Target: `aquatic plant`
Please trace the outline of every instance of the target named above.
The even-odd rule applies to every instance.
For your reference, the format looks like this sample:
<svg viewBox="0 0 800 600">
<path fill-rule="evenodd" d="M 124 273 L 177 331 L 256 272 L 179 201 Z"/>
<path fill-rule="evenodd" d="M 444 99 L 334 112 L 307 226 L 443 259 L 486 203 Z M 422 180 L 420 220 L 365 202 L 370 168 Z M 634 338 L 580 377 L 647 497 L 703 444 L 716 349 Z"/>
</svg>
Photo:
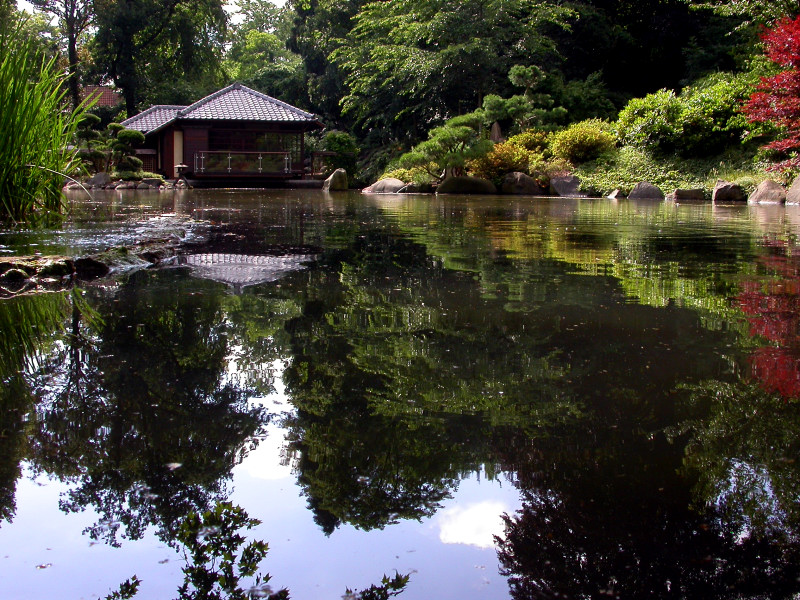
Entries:
<svg viewBox="0 0 800 600">
<path fill-rule="evenodd" d="M 7 22 L 0 24 L 0 220 L 15 222 L 28 221 L 62 212 L 64 199 L 61 192 L 65 175 L 72 175 L 80 164 L 77 147 L 70 146 L 79 121 L 88 105 L 84 103 L 71 111 L 67 109 L 66 97 L 67 91 L 66 76 L 58 70 L 55 58 L 48 59 L 38 54 L 34 40 L 24 34 L 23 23 Z"/>
</svg>

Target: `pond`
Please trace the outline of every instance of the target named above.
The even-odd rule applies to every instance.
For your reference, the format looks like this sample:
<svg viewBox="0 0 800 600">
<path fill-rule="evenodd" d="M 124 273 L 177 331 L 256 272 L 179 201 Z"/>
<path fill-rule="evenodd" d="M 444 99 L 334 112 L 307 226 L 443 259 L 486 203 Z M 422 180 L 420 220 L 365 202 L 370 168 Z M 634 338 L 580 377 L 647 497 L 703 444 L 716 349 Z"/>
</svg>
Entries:
<svg viewBox="0 0 800 600">
<path fill-rule="evenodd" d="M 398 574 L 410 576 L 402 599 L 571 598 L 792 598 L 800 594 L 800 273 L 800 207 L 683 205 L 663 202 L 536 198 L 329 195 L 318 191 L 190 191 L 75 194 L 70 218 L 58 231 L 0 231 L 0 254 L 89 254 L 166 228 L 185 239 L 185 256 L 171 263 L 80 284 L 77 290 L 0 299 L 0 598 L 103 598 L 134 574 L 141 580 L 138 598 L 177 598 L 192 557 L 181 534 L 188 516 L 230 503 L 261 523 L 241 532 L 247 541 L 264 540 L 270 548 L 259 569 L 298 600 L 336 598 Z"/>
</svg>

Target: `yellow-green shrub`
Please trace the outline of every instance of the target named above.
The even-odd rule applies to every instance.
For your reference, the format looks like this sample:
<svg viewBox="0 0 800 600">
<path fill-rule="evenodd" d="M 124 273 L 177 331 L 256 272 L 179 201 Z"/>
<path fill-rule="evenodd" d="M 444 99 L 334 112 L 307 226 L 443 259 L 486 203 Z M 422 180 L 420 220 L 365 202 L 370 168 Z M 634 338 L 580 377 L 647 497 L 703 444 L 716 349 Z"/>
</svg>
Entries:
<svg viewBox="0 0 800 600">
<path fill-rule="evenodd" d="M 554 157 L 567 160 L 574 164 L 578 164 L 596 159 L 602 155 L 614 149 L 617 143 L 611 132 L 611 126 L 607 122 L 597 119 L 589 119 L 571 125 L 565 129 L 554 134 L 550 147 Z"/>
<path fill-rule="evenodd" d="M 528 173 L 531 161 L 542 158 L 540 153 L 532 152 L 520 145 L 513 143 L 509 141 L 498 143 L 485 155 L 469 162 L 468 169 L 473 175 L 496 182 L 506 174 L 512 172 L 519 172 Z"/>
</svg>

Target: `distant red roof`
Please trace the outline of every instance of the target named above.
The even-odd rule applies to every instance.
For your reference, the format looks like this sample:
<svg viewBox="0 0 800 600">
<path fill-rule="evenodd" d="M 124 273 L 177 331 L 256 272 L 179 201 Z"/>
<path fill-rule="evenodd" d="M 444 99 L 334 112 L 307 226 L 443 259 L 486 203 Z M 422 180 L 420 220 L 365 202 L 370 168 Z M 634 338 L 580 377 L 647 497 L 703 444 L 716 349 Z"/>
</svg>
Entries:
<svg viewBox="0 0 800 600">
<path fill-rule="evenodd" d="M 96 106 L 100 106 L 111 107 L 116 106 L 122 102 L 122 94 L 110 86 L 85 86 L 82 92 L 83 98 L 97 98 Z"/>
</svg>

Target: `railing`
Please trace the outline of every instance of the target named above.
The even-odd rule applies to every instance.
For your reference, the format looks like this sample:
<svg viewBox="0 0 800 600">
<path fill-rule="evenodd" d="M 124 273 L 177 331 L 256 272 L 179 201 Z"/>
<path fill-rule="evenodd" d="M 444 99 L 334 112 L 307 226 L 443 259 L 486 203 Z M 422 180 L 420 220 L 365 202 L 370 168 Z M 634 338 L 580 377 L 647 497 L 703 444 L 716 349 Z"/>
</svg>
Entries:
<svg viewBox="0 0 800 600">
<path fill-rule="evenodd" d="M 194 154 L 194 174 L 226 174 L 237 175 L 277 173 L 287 174 L 291 172 L 292 165 L 290 152 L 240 152 L 218 151 L 202 151 Z"/>
</svg>

